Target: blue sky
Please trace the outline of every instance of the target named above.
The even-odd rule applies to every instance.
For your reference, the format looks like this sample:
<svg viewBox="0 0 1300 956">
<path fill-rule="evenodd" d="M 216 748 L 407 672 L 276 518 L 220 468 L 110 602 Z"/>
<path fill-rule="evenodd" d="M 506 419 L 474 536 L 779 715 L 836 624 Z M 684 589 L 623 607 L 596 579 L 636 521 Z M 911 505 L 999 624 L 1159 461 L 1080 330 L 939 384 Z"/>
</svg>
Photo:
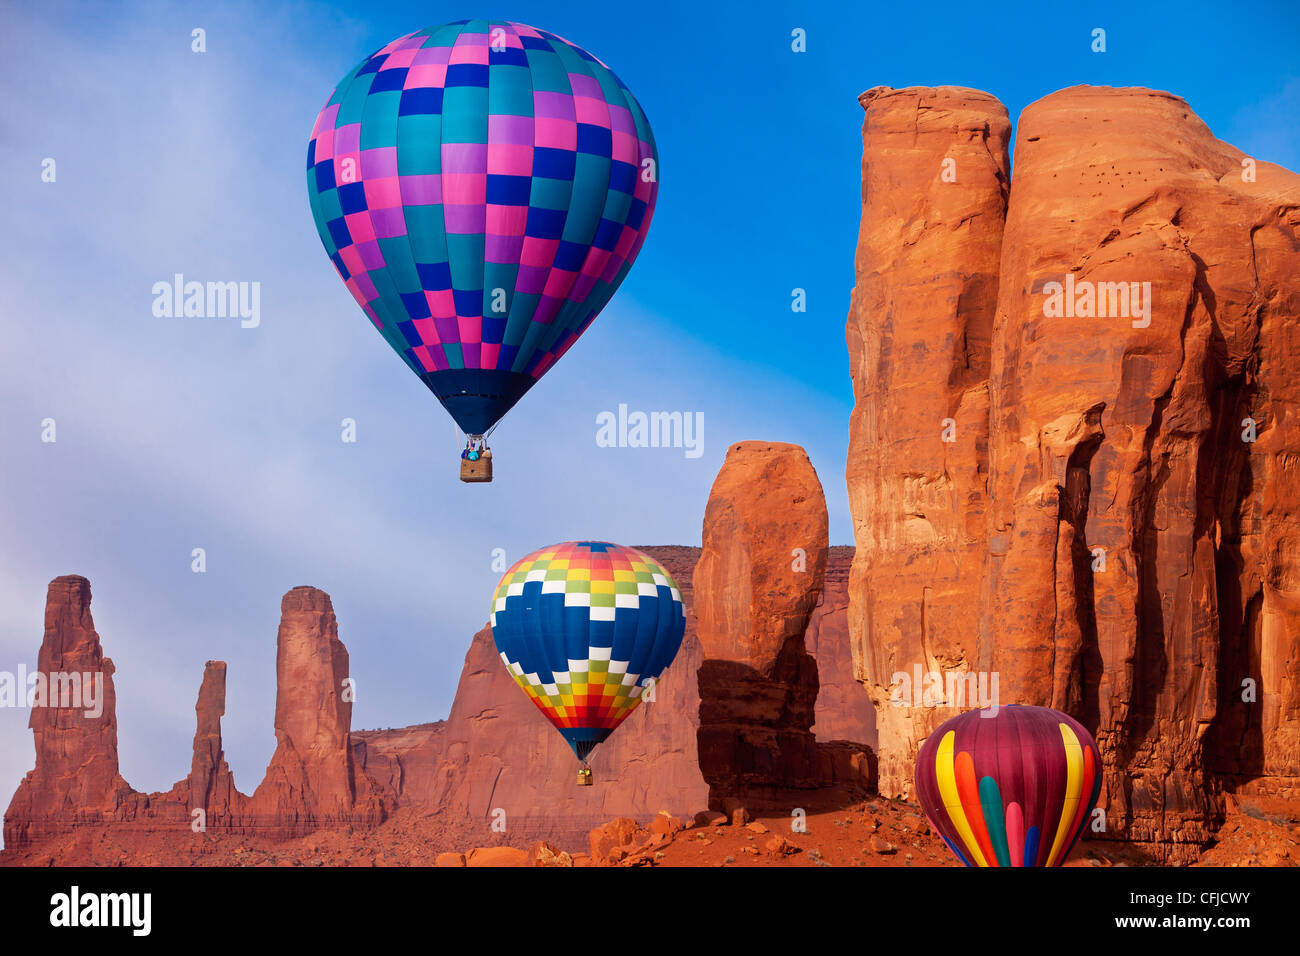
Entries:
<svg viewBox="0 0 1300 956">
<path fill-rule="evenodd" d="M 356 727 L 397 726 L 446 716 L 469 639 L 486 618 L 496 547 L 512 560 L 545 543 L 577 537 L 697 545 L 708 489 L 730 443 L 754 437 L 806 446 L 826 489 L 834 543 L 852 543 L 843 478 L 851 394 L 844 337 L 859 209 L 860 92 L 875 85 L 966 85 L 996 94 L 1015 118 L 1026 104 L 1069 84 L 1142 85 L 1181 94 L 1219 137 L 1261 159 L 1300 169 L 1300 17 L 1294 4 L 1065 5 L 889 4 L 647 4 L 501 3 L 480 10 L 439 3 L 261 3 L 8 4 L 0 47 L 0 168 L 10 226 L 0 237 L 5 344 L 0 361 L 0 670 L 35 664 L 47 580 L 67 572 L 91 578 L 97 627 L 117 665 L 122 772 L 137 789 L 164 789 L 188 771 L 196 691 L 207 658 L 230 661 L 225 746 L 241 790 L 255 787 L 273 749 L 275 635 L 280 595 L 308 583 L 331 592 L 358 685 Z M 496 436 L 498 481 L 482 488 L 458 483 L 451 421 L 360 315 L 319 246 L 307 204 L 303 167 L 310 125 L 335 84 L 354 63 L 398 34 L 464 16 L 504 17 L 559 33 L 605 60 L 637 94 L 655 130 L 662 163 L 658 210 L 642 254 L 614 301 L 583 339 L 510 416 Z M 226 319 L 155 319 L 150 288 L 178 271 L 193 279 L 260 281 L 262 322 L 255 330 Z M 705 413 L 704 453 L 595 447 L 595 415 L 618 407 Z M 0 804 L 33 761 L 26 711 L 0 710 Z M 339 441 L 341 418 L 357 419 L 358 443 Z M 190 572 L 192 548 L 207 549 L 207 573 Z M 207 53 L 190 52 L 192 28 L 207 30 Z M 58 442 L 39 442 L 43 418 L 56 419 Z M 790 312 L 793 288 L 806 289 L 808 312 Z M 1107 52 L 1090 52 L 1093 28 L 1107 30 Z M 57 160 L 57 182 L 40 182 L 43 158 Z M 807 53 L 790 51 L 792 29 L 806 30 Z"/>
</svg>

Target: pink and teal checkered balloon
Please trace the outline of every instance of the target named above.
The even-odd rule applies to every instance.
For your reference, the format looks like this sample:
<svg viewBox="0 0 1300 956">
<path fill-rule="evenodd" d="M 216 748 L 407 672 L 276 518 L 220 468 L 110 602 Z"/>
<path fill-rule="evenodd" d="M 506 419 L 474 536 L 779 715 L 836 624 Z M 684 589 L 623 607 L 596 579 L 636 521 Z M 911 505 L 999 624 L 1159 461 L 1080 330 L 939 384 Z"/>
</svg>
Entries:
<svg viewBox="0 0 1300 956">
<path fill-rule="evenodd" d="M 469 20 L 418 31 L 390 42 L 346 75 L 316 119 L 308 149 L 308 191 L 318 233 L 339 274 L 372 323 L 469 435 L 487 432 L 573 344 L 605 306 L 628 272 L 649 229 L 658 191 L 658 158 L 650 125 L 632 93 L 604 63 L 557 35 L 515 23 Z"/>
</svg>

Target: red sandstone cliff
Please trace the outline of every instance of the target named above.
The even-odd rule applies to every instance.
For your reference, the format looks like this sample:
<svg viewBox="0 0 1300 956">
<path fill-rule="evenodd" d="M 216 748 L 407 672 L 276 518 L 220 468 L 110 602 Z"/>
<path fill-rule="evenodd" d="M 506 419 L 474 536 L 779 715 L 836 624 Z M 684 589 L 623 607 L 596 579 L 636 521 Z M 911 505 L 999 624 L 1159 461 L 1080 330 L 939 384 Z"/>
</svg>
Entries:
<svg viewBox="0 0 1300 956">
<path fill-rule="evenodd" d="M 710 805 L 721 809 L 728 799 L 767 806 L 780 802 L 783 791 L 832 785 L 838 767 L 845 782 L 869 786 L 872 766 L 865 755 L 842 754 L 836 761 L 812 733 L 819 696 L 819 661 L 809 652 L 806 635 L 822 597 L 828 550 L 828 517 L 821 484 L 804 450 L 796 445 L 750 441 L 733 444 L 711 490 L 703 527 L 703 550 L 695 572 L 696 612 L 703 658 L 699 671 L 699 767 L 710 786 Z M 819 645 L 828 658 L 836 654 L 825 634 Z M 836 728 L 836 719 L 828 714 L 825 724 Z"/>
<path fill-rule="evenodd" d="M 1300 761 L 1300 537 L 1296 367 L 1300 357 L 1300 177 L 1218 142 L 1178 96 L 1145 90 L 1080 87 L 1053 94 L 1025 109 L 1018 126 L 1014 185 L 1007 187 L 1005 109 L 985 94 L 951 88 L 871 91 L 864 95 L 863 217 L 848 338 L 856 398 L 847 475 L 858 543 L 849 613 L 855 659 L 878 709 L 882 793 L 907 793 L 916 745 L 948 710 L 889 705 L 891 675 L 911 669 L 998 672 L 1001 701 L 1058 706 L 1095 730 L 1104 760 L 1108 833 L 1148 844 L 1166 860 L 1190 860 L 1222 816 L 1225 786 L 1294 794 Z M 1106 290 L 1071 316 L 1046 314 L 1045 301 L 1054 284 Z M 1122 309 L 1115 283 L 1151 283 L 1150 319 Z M 1243 702 L 1243 680 L 1258 687 L 1257 702 Z M 943 181 L 946 158 L 955 158 L 955 180 Z M 1242 441 L 1251 418 L 1258 440 Z"/>
<path fill-rule="evenodd" d="M 90 611 L 91 590 L 88 580 L 77 575 L 55 578 L 48 587 L 44 635 L 38 658 L 38 670 L 49 680 L 51 675 L 68 675 L 87 684 L 74 695 L 59 698 L 57 692 L 46 699 L 47 706 L 33 706 L 29 724 L 35 738 L 36 767 L 26 775 L 14 795 L 5 817 L 4 837 L 6 847 L 34 841 L 77 825 L 116 819 L 135 794 L 119 773 L 112 660 L 104 656 Z M 94 698 L 97 702 L 88 717 L 87 704 Z M 75 706 L 54 706 L 66 702 Z"/>
<path fill-rule="evenodd" d="M 190 776 L 174 785 L 169 797 L 182 808 L 193 823 L 195 810 L 202 810 L 202 825 L 227 830 L 241 823 L 247 811 L 247 798 L 236 789 L 234 779 L 226 761 L 222 743 L 221 720 L 225 712 L 226 663 L 219 661 L 207 661 L 196 705 L 196 725 Z"/>
<path fill-rule="evenodd" d="M 870 698 L 855 678 L 848 630 L 849 580 L 854 548 L 832 545 L 828 550 L 821 599 L 811 614 L 805 637 L 806 650 L 817 662 L 818 686 L 813 731 L 818 742 L 847 741 L 858 743 L 874 749 L 876 745 L 875 712 Z"/>
<path fill-rule="evenodd" d="M 284 595 L 277 644 L 277 701 L 275 723 L 277 746 L 264 778 L 250 799 L 249 812 L 256 827 L 285 836 L 298 835 L 327 823 L 377 824 L 386 814 L 384 801 L 367 774 L 355 772 L 350 743 L 352 699 L 348 683 L 348 652 L 338 637 L 337 623 L 329 596 L 316 588 L 298 587 Z"/>
<path fill-rule="evenodd" d="M 856 404 L 851 418 L 847 481 L 857 547 L 850 583 L 849 627 L 854 659 L 876 706 L 881 793 L 894 796 L 909 792 L 916 743 L 961 707 L 930 709 L 891 706 L 889 689 L 894 672 L 977 669 L 976 614 L 982 571 L 987 469 L 988 370 L 998 284 L 998 267 L 1009 184 L 1009 123 L 1005 108 L 988 94 L 956 87 L 932 89 L 872 89 L 859 98 L 864 107 L 862 183 L 863 209 L 856 261 L 857 276 L 847 333 Z"/>
</svg>

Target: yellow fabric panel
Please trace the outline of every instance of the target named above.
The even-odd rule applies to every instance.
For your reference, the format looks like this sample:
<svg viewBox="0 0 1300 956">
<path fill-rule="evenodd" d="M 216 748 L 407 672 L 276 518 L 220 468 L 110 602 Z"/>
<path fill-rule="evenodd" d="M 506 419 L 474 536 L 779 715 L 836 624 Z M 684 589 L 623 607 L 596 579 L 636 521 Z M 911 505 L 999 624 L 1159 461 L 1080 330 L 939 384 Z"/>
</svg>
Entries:
<svg viewBox="0 0 1300 956">
<path fill-rule="evenodd" d="M 1067 838 L 1069 829 L 1074 819 L 1081 797 L 1080 791 L 1083 765 L 1083 753 L 1082 746 L 1071 728 L 1065 723 L 1059 724 L 1064 745 L 1067 768 L 1067 776 L 1061 816 L 1051 851 L 1047 859 L 1047 866 L 1054 866 Z"/>
<path fill-rule="evenodd" d="M 957 787 L 954 766 L 955 733 L 949 730 L 942 739 L 936 753 L 936 778 L 943 804 L 960 836 L 966 845 L 968 856 L 976 862 L 978 866 L 985 867 L 990 865 L 986 860 L 965 814 Z"/>
</svg>

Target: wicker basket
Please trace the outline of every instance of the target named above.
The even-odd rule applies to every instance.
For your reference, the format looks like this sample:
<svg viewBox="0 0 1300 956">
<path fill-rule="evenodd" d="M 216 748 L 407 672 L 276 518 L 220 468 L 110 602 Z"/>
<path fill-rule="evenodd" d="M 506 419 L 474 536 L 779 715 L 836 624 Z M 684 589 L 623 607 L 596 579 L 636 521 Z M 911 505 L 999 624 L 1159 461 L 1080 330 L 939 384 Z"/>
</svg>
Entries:
<svg viewBox="0 0 1300 956">
<path fill-rule="evenodd" d="M 490 456 L 484 456 L 472 461 L 466 457 L 461 457 L 460 472 L 460 481 L 468 483 L 491 482 L 493 477 L 492 460 Z"/>
</svg>

